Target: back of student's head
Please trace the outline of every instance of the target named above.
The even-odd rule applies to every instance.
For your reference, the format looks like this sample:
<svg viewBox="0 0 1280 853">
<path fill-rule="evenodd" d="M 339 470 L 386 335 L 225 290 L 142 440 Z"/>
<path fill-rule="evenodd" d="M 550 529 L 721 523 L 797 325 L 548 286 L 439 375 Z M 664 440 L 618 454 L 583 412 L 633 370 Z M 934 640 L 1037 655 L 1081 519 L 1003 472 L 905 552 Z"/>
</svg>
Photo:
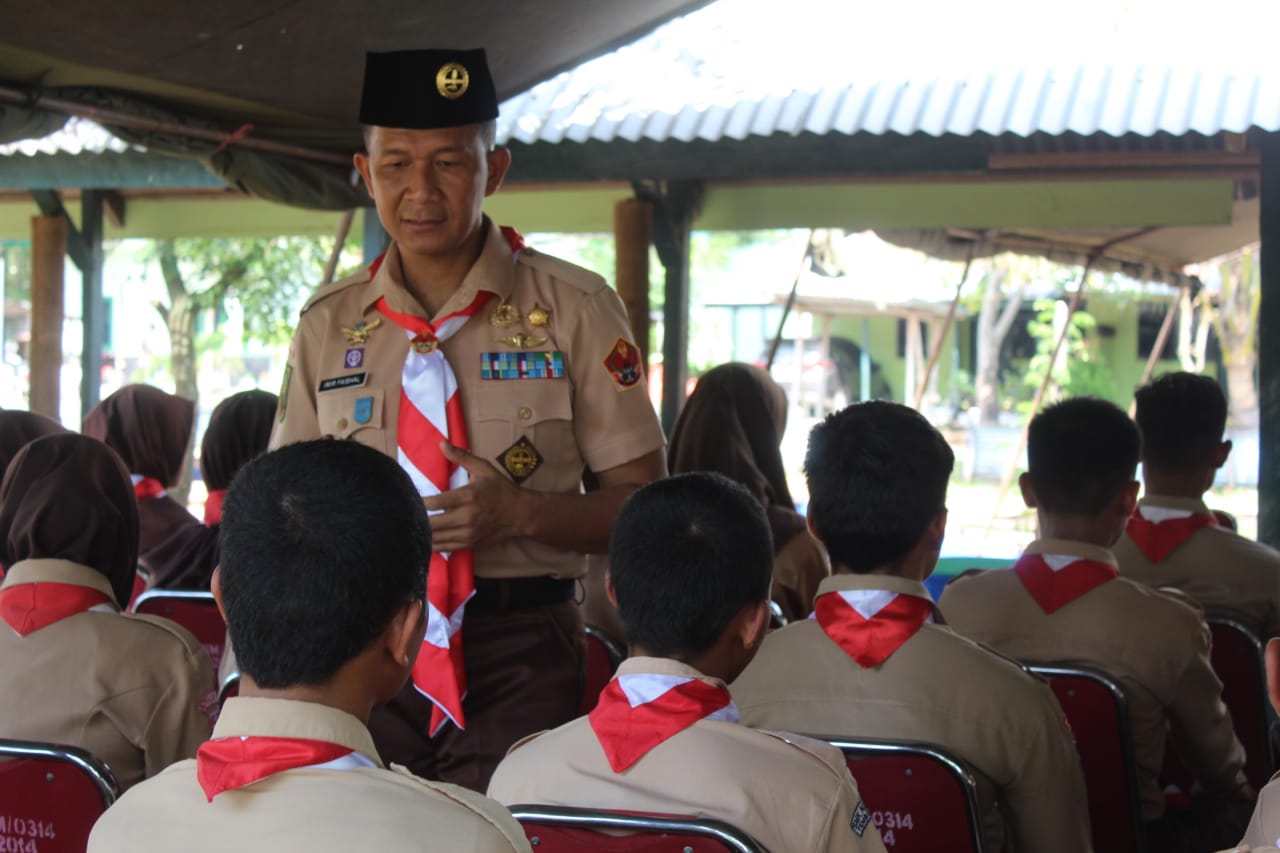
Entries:
<svg viewBox="0 0 1280 853">
<path fill-rule="evenodd" d="M 1227 417 L 1227 399 L 1218 383 L 1211 378 L 1185 372 L 1176 372 L 1162 376 L 1136 391 L 1136 420 L 1142 435 L 1142 454 L 1145 466 L 1174 470 L 1202 465 L 1208 456 L 1221 444 Z"/>
<path fill-rule="evenodd" d="M 382 634 L 399 608 L 412 599 L 423 599 L 431 546 L 430 523 L 415 487 L 393 459 L 353 441 L 318 440 L 287 446 L 249 462 L 237 475 L 226 497 L 222 526 L 220 582 L 230 636 L 241 670 L 263 688 L 322 684 Z"/>
<path fill-rule="evenodd" d="M 1071 515 L 1097 515 L 1127 486 L 1133 482 L 1142 444 L 1137 425 L 1120 409 L 1109 401 L 1081 396 L 1049 406 L 1031 421 L 1028 436 L 1028 473 L 1040 508 L 1048 513 Z"/>
<path fill-rule="evenodd" d="M 698 472 L 678 475 L 646 485 L 629 498 L 617 517 L 609 547 L 609 572 L 622 621 L 631 642 L 657 657 L 695 656 L 711 648 L 743 608 L 769 600 L 774 553 L 768 523 L 761 504 L 744 487 L 720 474 Z"/>
<path fill-rule="evenodd" d="M 933 520 L 945 509 L 947 485 L 953 469 L 954 453 L 939 432 L 917 411 L 895 403 L 876 401 L 852 405 L 831 415 L 811 431 L 804 467 L 810 494 L 809 515 L 817 535 L 827 549 L 833 564 L 858 574 L 902 559 L 919 543 Z"/>
</svg>

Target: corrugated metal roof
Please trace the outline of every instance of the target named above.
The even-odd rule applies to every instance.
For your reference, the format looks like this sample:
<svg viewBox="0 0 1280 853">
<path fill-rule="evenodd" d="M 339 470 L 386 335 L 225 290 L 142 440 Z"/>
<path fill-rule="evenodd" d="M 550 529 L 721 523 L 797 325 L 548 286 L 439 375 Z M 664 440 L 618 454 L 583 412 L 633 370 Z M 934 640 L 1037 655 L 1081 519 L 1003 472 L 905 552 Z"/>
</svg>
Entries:
<svg viewBox="0 0 1280 853">
<path fill-rule="evenodd" d="M 71 118 L 60 130 L 43 137 L 23 140 L 5 145 L 0 145 L 0 156 L 10 156 L 23 155 L 31 157 L 42 155 L 67 154 L 74 155 L 110 152 L 145 151 L 144 147 L 130 145 L 109 133 L 105 128 L 95 122 L 78 118 Z"/>
</svg>

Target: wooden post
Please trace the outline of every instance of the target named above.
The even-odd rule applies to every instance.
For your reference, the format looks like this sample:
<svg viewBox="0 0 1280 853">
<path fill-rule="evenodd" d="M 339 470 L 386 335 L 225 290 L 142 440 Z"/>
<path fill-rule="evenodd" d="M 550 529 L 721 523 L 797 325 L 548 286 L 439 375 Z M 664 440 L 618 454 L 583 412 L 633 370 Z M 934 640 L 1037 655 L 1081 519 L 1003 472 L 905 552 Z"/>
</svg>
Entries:
<svg viewBox="0 0 1280 853">
<path fill-rule="evenodd" d="M 1280 133 L 1268 133 L 1261 138 L 1260 221 L 1261 290 L 1257 337 L 1258 374 L 1260 419 L 1259 428 L 1260 449 L 1258 483 L 1258 540 L 1273 547 L 1280 547 Z"/>
<path fill-rule="evenodd" d="M 635 343 L 639 346 L 647 369 L 651 347 L 649 287 L 649 252 L 653 237 L 653 203 L 635 197 L 618 201 L 614 211 L 615 247 L 615 286 L 626 308 Z"/>
<path fill-rule="evenodd" d="M 64 274 L 68 229 L 66 219 L 60 216 L 41 216 L 32 218 L 31 340 L 29 358 L 29 409 L 60 421 L 60 374 L 62 359 L 62 333 L 64 305 Z"/>
</svg>

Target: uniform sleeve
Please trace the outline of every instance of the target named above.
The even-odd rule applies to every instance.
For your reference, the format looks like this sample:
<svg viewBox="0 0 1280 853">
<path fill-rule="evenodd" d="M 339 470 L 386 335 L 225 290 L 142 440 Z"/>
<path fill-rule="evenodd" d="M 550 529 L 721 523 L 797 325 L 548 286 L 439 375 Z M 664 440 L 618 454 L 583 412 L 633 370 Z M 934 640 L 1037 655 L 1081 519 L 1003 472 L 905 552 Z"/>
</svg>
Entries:
<svg viewBox="0 0 1280 853">
<path fill-rule="evenodd" d="M 316 361 L 319 355 L 319 347 L 313 329 L 316 320 L 314 314 L 302 314 L 292 340 L 281 388 L 276 421 L 269 442 L 269 449 L 273 450 L 286 445 L 321 437 L 316 408 Z"/>
<path fill-rule="evenodd" d="M 634 344 L 621 300 L 612 288 L 604 287 L 586 298 L 571 335 L 567 362 L 574 389 L 574 432 L 582 457 L 593 471 L 602 472 L 637 459 L 664 446 L 665 438 L 649 398 L 638 349 Z M 627 372 L 630 366 L 641 372 L 637 375 Z"/>
<path fill-rule="evenodd" d="M 1086 853 L 1092 849 L 1086 788 L 1078 754 L 1061 708 L 1048 687 L 1037 683 L 1035 693 L 1039 701 L 1033 706 L 1017 711 L 1019 717 L 1028 727 L 1024 740 L 1011 744 L 1010 760 L 1015 763 L 1013 781 L 1001 794 L 1015 842 L 1012 849 L 1048 853 Z"/>
<path fill-rule="evenodd" d="M 818 853 L 886 853 L 886 849 L 868 807 L 863 801 L 855 781 L 845 766 L 821 838 L 815 839 L 811 849 Z"/>
<path fill-rule="evenodd" d="M 216 705 L 216 685 L 212 662 L 203 647 L 192 637 L 184 644 L 185 654 L 178 660 L 169 664 L 172 681 L 159 697 L 144 732 L 145 774 L 149 779 L 177 761 L 194 757 L 199 746 L 210 737 L 211 729 L 210 713 Z"/>
<path fill-rule="evenodd" d="M 1229 712 L 1222 700 L 1222 684 L 1212 669 L 1209 653 L 1210 638 L 1207 625 L 1201 620 L 1199 624 L 1195 650 L 1174 688 L 1167 711 L 1175 745 L 1207 793 L 1215 795 L 1229 794 L 1242 788 L 1246 783 L 1244 773 L 1245 753 L 1235 736 Z"/>
<path fill-rule="evenodd" d="M 1264 787 L 1260 793 L 1251 819 L 1241 844 L 1259 848 L 1280 844 L 1280 790 L 1280 782 L 1274 781 Z"/>
</svg>

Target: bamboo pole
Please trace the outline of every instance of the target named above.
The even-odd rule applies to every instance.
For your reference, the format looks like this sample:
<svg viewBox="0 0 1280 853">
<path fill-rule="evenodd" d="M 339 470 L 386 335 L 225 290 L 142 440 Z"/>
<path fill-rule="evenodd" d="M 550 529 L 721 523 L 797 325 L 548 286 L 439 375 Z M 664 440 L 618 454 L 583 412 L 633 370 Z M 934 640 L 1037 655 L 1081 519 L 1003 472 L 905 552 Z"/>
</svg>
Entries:
<svg viewBox="0 0 1280 853">
<path fill-rule="evenodd" d="M 971 242 L 970 247 L 963 270 L 961 279 L 957 285 L 955 294 L 947 314 L 941 331 L 929 356 L 925 371 L 917 386 L 913 408 L 919 410 L 931 378 L 936 367 L 946 339 L 952 329 L 962 295 L 962 291 L 968 277 L 976 248 L 976 242 Z"/>
<path fill-rule="evenodd" d="M 1146 363 L 1140 382 L 1139 387 L 1146 385 L 1150 380 L 1171 334 L 1174 321 L 1179 312 L 1179 300 L 1175 298 L 1163 321 L 1155 343 Z M 1136 413 L 1136 399 L 1130 403 L 1129 416 L 1134 417 Z"/>
<path fill-rule="evenodd" d="M 811 228 L 809 234 L 802 257 L 791 287 L 787 301 L 775 335 L 771 343 L 769 354 L 765 367 L 766 371 L 771 370 L 781 341 L 785 324 L 794 305 L 799 285 L 805 271 L 809 268 L 814 246 L 815 229 Z M 803 371 L 803 364 L 797 360 L 797 369 Z"/>
<path fill-rule="evenodd" d="M 349 210 L 342 215 L 335 237 L 335 243 L 325 267 L 324 276 L 322 286 L 331 283 L 334 279 L 341 254 L 352 225 L 355 211 Z"/>
</svg>

